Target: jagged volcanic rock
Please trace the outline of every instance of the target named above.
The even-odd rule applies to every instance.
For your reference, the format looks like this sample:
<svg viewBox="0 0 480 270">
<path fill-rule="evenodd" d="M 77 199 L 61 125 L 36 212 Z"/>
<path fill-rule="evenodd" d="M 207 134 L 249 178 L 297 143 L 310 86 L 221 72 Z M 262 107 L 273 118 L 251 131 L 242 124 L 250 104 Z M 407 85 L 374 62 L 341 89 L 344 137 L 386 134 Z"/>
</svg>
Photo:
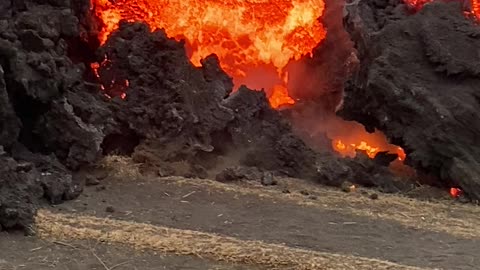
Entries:
<svg viewBox="0 0 480 270">
<path fill-rule="evenodd" d="M 297 177 L 310 177 L 314 168 L 316 154 L 298 137 L 293 134 L 291 127 L 287 121 L 280 116 L 279 112 L 272 109 L 269 105 L 268 101 L 264 92 L 250 90 L 245 87 L 239 87 L 241 88 L 224 101 L 225 106 L 232 109 L 235 113 L 235 118 L 227 125 L 227 130 L 232 139 L 233 146 L 246 154 L 241 160 L 242 164 L 252 166 L 256 166 L 263 169 L 278 171 L 290 176 Z"/>
<path fill-rule="evenodd" d="M 0 21 L 3 28 L 0 34 L 0 63 L 3 68 L 3 75 L 10 105 L 2 106 L 6 110 L 13 108 L 17 119 L 6 112 L 7 119 L 5 132 L 9 132 L 11 142 L 1 142 L 8 149 L 12 142 L 18 140 L 34 152 L 53 153 L 72 169 L 94 161 L 100 152 L 100 145 L 104 135 L 105 123 L 108 123 L 109 116 L 100 99 L 87 91 L 83 79 L 84 66 L 73 64 L 68 55 L 68 40 L 79 38 L 78 20 L 70 6 L 69 1 L 39 1 L 39 5 L 34 1 L 19 1 L 24 4 L 13 7 L 11 17 Z"/>
<path fill-rule="evenodd" d="M 460 3 L 436 3 L 428 4 L 417 14 L 409 15 L 405 6 L 395 1 L 360 0 L 346 6 L 345 25 L 356 45 L 361 63 L 360 68 L 346 89 L 343 109 L 340 113 L 344 118 L 361 122 L 371 131 L 376 128 L 384 132 L 394 143 L 403 147 L 407 154 L 407 162 L 416 168 L 437 176 L 447 185 L 458 185 L 474 199 L 480 199 L 480 116 L 480 95 L 478 89 L 480 85 L 480 56 L 477 51 L 480 46 L 480 28 L 462 13 Z"/>
<path fill-rule="evenodd" d="M 63 200 L 73 198 L 80 192 L 82 187 L 74 181 L 71 170 L 95 161 L 101 152 L 100 146 L 109 125 L 109 113 L 99 95 L 95 95 L 88 91 L 83 80 L 84 66 L 73 63 L 68 54 L 68 42 L 80 39 L 79 22 L 69 1 L 47 0 L 24 0 L 20 1 L 1 1 L 0 8 L 0 147 L 6 151 L 0 161 L 0 226 L 6 228 L 27 226 L 31 221 L 36 207 L 43 202 L 58 203 Z M 88 6 L 89 0 L 76 1 L 75 8 Z"/>
<path fill-rule="evenodd" d="M 198 151 L 211 152 L 213 149 L 210 134 L 225 127 L 227 122 L 233 118 L 233 111 L 220 104 L 224 97 L 231 91 L 232 85 L 228 83 L 229 78 L 222 72 L 214 55 L 204 61 L 209 64 L 205 70 L 194 67 L 187 58 L 183 44 L 167 37 L 163 31 L 156 31 L 152 33 L 146 25 L 138 23 L 122 23 L 118 31 L 111 36 L 105 46 L 100 49 L 99 56 L 109 59 L 99 68 L 101 83 L 106 86 L 105 92 L 116 95 L 126 92 L 126 100 L 118 99 L 111 104 L 117 122 L 122 123 L 125 128 L 104 143 L 114 145 L 122 136 L 131 141 L 132 135 L 139 145 L 131 145 L 129 149 L 123 149 L 123 152 L 132 152 L 136 146 L 137 154 L 164 161 L 172 161 L 191 158 Z M 124 143 L 117 146 L 125 147 Z"/>
<path fill-rule="evenodd" d="M 354 158 L 341 158 L 325 153 L 318 157 L 316 165 L 317 170 L 314 179 L 320 183 L 337 187 L 341 187 L 344 182 L 349 182 L 363 186 L 377 188 L 382 192 L 389 193 L 409 192 L 417 186 L 411 177 L 395 175 L 387 166 L 378 164 L 374 159 L 369 158 L 367 154 L 363 151 L 358 150 Z"/>
<path fill-rule="evenodd" d="M 204 164 L 206 159 L 214 158 L 219 155 L 227 155 L 231 152 L 240 153 L 240 163 L 269 170 L 280 170 L 291 176 L 300 176 L 312 171 L 315 158 L 314 153 L 298 138 L 292 134 L 289 124 L 281 118 L 280 114 L 271 108 L 263 91 L 253 91 L 243 87 L 231 95 L 233 84 L 232 79 L 220 68 L 217 57 L 213 55 L 203 60 L 200 68 L 194 67 L 187 57 L 183 44 L 167 37 L 162 30 L 152 32 L 145 24 L 122 22 L 118 31 L 113 34 L 99 52 L 99 61 L 103 63 L 98 70 L 102 85 L 108 85 L 105 92 L 120 96 L 123 90 L 126 94 L 126 99 L 115 101 L 112 105 L 117 122 L 125 125 L 123 132 L 106 140 L 105 144 L 124 146 L 115 142 L 124 134 L 136 137 L 139 145 L 134 145 L 135 151 L 134 155 L 138 161 L 176 162 L 181 161 Z M 128 85 L 121 84 L 128 80 Z M 107 62 L 102 59 L 106 55 Z"/>
<path fill-rule="evenodd" d="M 25 229 L 32 223 L 35 210 L 43 203 L 45 199 L 52 203 L 57 203 L 77 197 L 82 190 L 82 185 L 74 181 L 69 171 L 52 156 L 37 155 L 23 150 L 17 153 L 16 160 L 3 154 L 0 158 L 0 226 L 6 229 L 15 228 L 20 228 Z"/>
</svg>

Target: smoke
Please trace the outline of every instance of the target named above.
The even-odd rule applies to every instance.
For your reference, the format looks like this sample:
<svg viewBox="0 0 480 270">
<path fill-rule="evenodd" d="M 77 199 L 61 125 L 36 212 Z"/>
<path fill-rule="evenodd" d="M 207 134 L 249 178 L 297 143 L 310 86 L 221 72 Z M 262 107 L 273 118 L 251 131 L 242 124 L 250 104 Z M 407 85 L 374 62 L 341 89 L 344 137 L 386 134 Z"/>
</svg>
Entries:
<svg viewBox="0 0 480 270">
<path fill-rule="evenodd" d="M 246 85 L 251 89 L 259 90 L 264 89 L 268 97 L 271 93 L 271 91 L 275 85 L 279 85 L 283 83 L 280 77 L 276 68 L 272 65 L 260 65 L 258 66 L 249 68 L 248 73 L 246 73 L 244 77 L 234 77 L 233 79 L 236 89 L 242 85 Z"/>
<path fill-rule="evenodd" d="M 333 101 L 335 104 L 329 104 L 328 109 L 332 109 L 340 102 L 339 93 L 343 92 L 343 85 L 348 75 L 347 61 L 354 50 L 353 45 L 348 34 L 343 27 L 343 11 L 344 1 L 326 0 L 326 8 L 322 21 L 327 30 L 327 36 L 312 52 L 312 57 L 307 57 L 302 61 L 290 63 L 288 70 L 291 79 L 289 87 L 292 97 L 305 100 L 321 101 L 325 105 L 324 99 L 329 96 L 337 96 Z"/>
<path fill-rule="evenodd" d="M 344 1 L 326 0 L 326 9 L 322 21 L 327 29 L 327 36 L 312 52 L 312 56 L 306 57 L 300 61 L 291 62 L 287 68 L 290 78 L 288 87 L 289 93 L 294 99 L 298 100 L 290 115 L 294 127 L 304 140 L 318 150 L 323 151 L 331 149 L 330 139 L 352 137 L 367 133 L 360 124 L 345 121 L 334 114 L 341 104 L 343 93 L 344 84 L 350 74 L 350 67 L 355 50 L 348 34 L 343 27 L 343 13 Z"/>
</svg>

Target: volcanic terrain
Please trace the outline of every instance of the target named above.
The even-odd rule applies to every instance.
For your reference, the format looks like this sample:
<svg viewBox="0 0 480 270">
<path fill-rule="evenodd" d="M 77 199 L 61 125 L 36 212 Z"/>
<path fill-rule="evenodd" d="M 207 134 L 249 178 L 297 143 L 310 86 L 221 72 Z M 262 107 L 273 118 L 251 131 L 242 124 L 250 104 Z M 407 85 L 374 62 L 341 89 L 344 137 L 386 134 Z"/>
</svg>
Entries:
<svg viewBox="0 0 480 270">
<path fill-rule="evenodd" d="M 127 0 L 10 0 L 0 2 L 0 229 L 9 233 L 0 234 L 0 270 L 40 266 L 49 269 L 122 269 L 157 269 L 155 263 L 164 264 L 166 269 L 357 269 L 476 269 L 477 205 L 480 198 L 480 64 L 480 3 L 476 0 L 455 1 L 363 0 L 347 1 L 319 0 L 259 1 L 255 0 L 203 1 Z M 122 260 L 131 249 L 144 250 L 130 260 Z M 11 233 L 20 231 L 35 237 L 26 239 Z M 162 259 L 155 258 L 155 252 L 171 254 Z M 78 261 L 70 259 L 73 253 L 80 256 Z M 59 252 L 52 258 L 44 252 Z"/>
</svg>

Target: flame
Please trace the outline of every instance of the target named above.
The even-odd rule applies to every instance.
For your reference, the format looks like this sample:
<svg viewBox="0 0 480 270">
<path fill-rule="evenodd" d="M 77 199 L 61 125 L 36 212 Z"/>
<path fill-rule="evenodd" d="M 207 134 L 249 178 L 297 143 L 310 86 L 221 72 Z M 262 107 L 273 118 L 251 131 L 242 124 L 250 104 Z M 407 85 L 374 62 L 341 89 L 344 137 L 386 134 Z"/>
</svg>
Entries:
<svg viewBox="0 0 480 270">
<path fill-rule="evenodd" d="M 468 15 L 472 15 L 478 20 L 480 20 L 480 0 L 457 0 L 457 1 L 465 3 L 463 4 L 465 5 L 467 1 L 470 5 L 469 10 L 465 12 Z M 405 3 L 409 6 L 418 11 L 419 10 L 426 4 L 435 1 L 433 0 L 404 0 Z M 464 6 L 464 9 L 468 7 Z"/>
<path fill-rule="evenodd" d="M 163 28 L 169 36 L 179 40 L 184 38 L 190 51 L 190 60 L 195 66 L 200 66 L 200 60 L 213 53 L 217 55 L 224 70 L 233 77 L 236 85 L 252 76 L 259 77 L 253 70 L 257 68 L 266 66 L 276 72 L 278 81 L 267 80 L 261 82 L 263 88 L 270 92 L 270 100 L 272 107 L 278 107 L 284 104 L 294 104 L 294 100 L 288 95 L 287 87 L 276 85 L 280 82 L 287 83 L 283 80 L 284 70 L 288 63 L 310 53 L 326 36 L 326 31 L 319 19 L 323 14 L 325 5 L 323 0 L 168 0 L 91 0 L 96 16 L 103 20 L 104 26 L 99 36 L 101 44 L 105 43 L 111 33 L 117 29 L 120 20 L 145 22 L 154 30 Z"/>
</svg>

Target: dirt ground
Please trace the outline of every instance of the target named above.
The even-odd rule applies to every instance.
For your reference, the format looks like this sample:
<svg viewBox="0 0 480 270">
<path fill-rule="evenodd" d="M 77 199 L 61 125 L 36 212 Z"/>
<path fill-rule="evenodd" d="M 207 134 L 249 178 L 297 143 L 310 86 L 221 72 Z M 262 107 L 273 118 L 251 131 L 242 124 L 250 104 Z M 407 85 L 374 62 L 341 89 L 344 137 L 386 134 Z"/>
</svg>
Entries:
<svg viewBox="0 0 480 270">
<path fill-rule="evenodd" d="M 143 269 L 147 270 L 162 269 L 196 270 L 208 269 L 215 270 L 242 270 L 253 269 L 243 266 L 239 266 L 226 264 L 205 260 L 192 256 L 181 256 L 161 254 L 153 252 L 138 252 L 128 247 L 120 245 L 110 246 L 93 241 L 81 241 L 77 240 L 65 242 L 59 241 L 46 240 L 30 237 L 24 237 L 23 235 L 2 233 L 0 236 L 0 250 L 2 250 L 0 257 L 0 270 L 14 270 L 18 269 L 33 270 L 49 270 L 53 269 L 72 270 L 80 270 L 84 269 L 95 270 L 115 269 L 119 270 L 134 269 Z"/>
<path fill-rule="evenodd" d="M 0 269 L 379 269 L 479 269 L 478 246 L 480 242 L 478 207 L 443 201 L 433 203 L 413 200 L 403 197 L 381 194 L 377 200 L 369 199 L 372 191 L 347 193 L 292 179 L 280 179 L 277 186 L 265 187 L 252 183 L 223 184 L 209 180 L 174 178 L 147 178 L 130 176 L 121 178 L 111 177 L 102 181 L 100 185 L 88 187 L 77 200 L 40 211 L 36 226 L 39 239 L 13 235 L 0 235 L 0 262 L 13 267 Z M 33 267 L 40 264 L 45 268 Z"/>
</svg>

